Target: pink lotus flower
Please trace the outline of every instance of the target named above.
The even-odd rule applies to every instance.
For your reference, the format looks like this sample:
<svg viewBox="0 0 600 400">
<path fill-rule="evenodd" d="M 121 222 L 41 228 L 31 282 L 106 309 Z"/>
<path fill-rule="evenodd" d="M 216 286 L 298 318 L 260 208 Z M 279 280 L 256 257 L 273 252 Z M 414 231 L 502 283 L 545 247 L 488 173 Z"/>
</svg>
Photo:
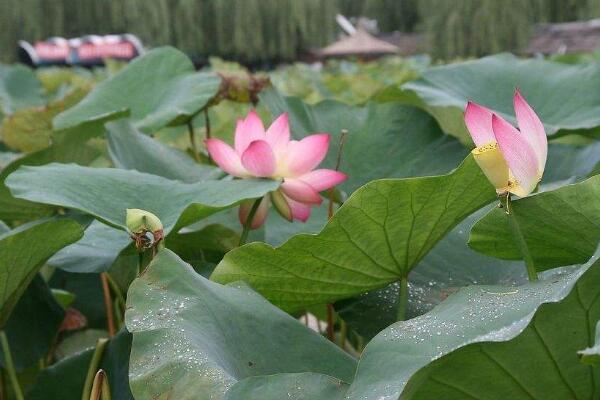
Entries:
<svg viewBox="0 0 600 400">
<path fill-rule="evenodd" d="M 312 205 L 321 205 L 322 199 L 319 193 L 335 186 L 347 179 L 346 175 L 338 171 L 327 169 L 314 169 L 320 164 L 327 154 L 330 138 L 329 134 L 321 133 L 308 136 L 299 141 L 290 140 L 289 122 L 287 113 L 280 115 L 266 131 L 262 122 L 255 111 L 251 111 L 246 118 L 237 121 L 233 148 L 221 140 L 212 138 L 205 141 L 208 152 L 219 167 L 229 174 L 239 178 L 269 178 L 283 181 L 280 188 L 264 197 L 252 221 L 251 229 L 255 229 L 261 226 L 267 217 L 268 208 L 270 201 L 282 216 L 290 221 L 297 220 L 305 221 L 309 218 Z M 239 214 L 240 222 L 244 225 L 254 201 L 247 201 L 240 206 Z"/>
<path fill-rule="evenodd" d="M 517 89 L 514 96 L 514 107 L 519 130 L 497 115 L 493 111 L 469 101 L 465 111 L 465 122 L 473 140 L 477 147 L 472 152 L 474 158 L 496 190 L 499 195 L 510 193 L 523 197 L 531 193 L 541 179 L 544 171 L 548 150 L 547 139 L 542 122 Z"/>
</svg>

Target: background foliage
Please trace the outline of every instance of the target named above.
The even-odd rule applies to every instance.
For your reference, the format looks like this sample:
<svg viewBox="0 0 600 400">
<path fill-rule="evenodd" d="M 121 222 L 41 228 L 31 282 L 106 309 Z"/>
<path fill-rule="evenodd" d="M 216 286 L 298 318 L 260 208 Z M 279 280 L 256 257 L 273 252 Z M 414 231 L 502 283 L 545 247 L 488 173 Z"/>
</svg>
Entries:
<svg viewBox="0 0 600 400">
<path fill-rule="evenodd" d="M 334 16 L 339 12 L 348 16 L 365 16 L 376 19 L 382 32 L 401 31 L 426 33 L 428 48 L 435 57 L 446 58 L 483 55 L 501 51 L 520 51 L 527 42 L 534 22 L 563 22 L 600 16 L 600 1 L 596 0 L 360 0 L 104 0 L 3 0 L 0 4 L 0 24 L 3 28 L 0 34 L 0 61 L 14 61 L 16 42 L 20 39 L 33 41 L 53 36 L 73 37 L 81 35 L 131 32 L 139 36 L 145 44 L 153 46 L 171 44 L 200 60 L 214 54 L 250 63 L 294 59 L 308 49 L 320 47 L 335 39 L 338 30 Z"/>
</svg>

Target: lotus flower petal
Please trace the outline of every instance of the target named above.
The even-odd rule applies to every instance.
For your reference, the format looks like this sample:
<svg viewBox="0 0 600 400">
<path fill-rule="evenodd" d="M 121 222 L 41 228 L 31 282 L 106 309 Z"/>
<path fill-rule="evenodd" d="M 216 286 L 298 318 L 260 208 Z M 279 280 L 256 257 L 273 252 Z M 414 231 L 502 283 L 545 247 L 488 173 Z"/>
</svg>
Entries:
<svg viewBox="0 0 600 400">
<path fill-rule="evenodd" d="M 510 190 L 509 186 L 510 178 L 509 169 L 497 143 L 494 142 L 480 147 L 475 148 L 471 152 L 475 160 L 488 179 L 496 189 L 498 194 L 504 194 Z"/>
<path fill-rule="evenodd" d="M 252 229 L 257 229 L 263 225 L 268 215 L 269 201 L 269 196 L 264 196 L 261 201 L 258 208 L 255 213 L 250 227 Z M 238 214 L 241 225 L 245 225 L 250 212 L 256 200 L 247 200 L 241 203 Z"/>
<path fill-rule="evenodd" d="M 316 191 L 320 192 L 331 188 L 343 182 L 347 179 L 347 175 L 341 172 L 329 169 L 318 169 L 307 173 L 297 178 L 313 187 Z"/>
<path fill-rule="evenodd" d="M 296 201 L 284 195 L 285 199 L 287 202 L 290 208 L 293 220 L 299 220 L 303 222 L 306 222 L 310 216 L 311 212 L 311 209 L 309 205 Z"/>
<path fill-rule="evenodd" d="M 322 198 L 316 190 L 310 185 L 306 183 L 299 179 L 290 178 L 286 178 L 281 185 L 281 189 L 285 195 L 292 199 L 303 203 L 312 204 L 321 204 Z"/>
<path fill-rule="evenodd" d="M 464 115 L 465 123 L 474 142 L 477 147 L 481 147 L 485 145 L 496 141 L 492 128 L 492 111 L 475 103 L 468 102 Z"/>
<path fill-rule="evenodd" d="M 287 153 L 285 157 L 285 164 L 284 169 L 293 176 L 297 176 L 302 175 L 312 170 L 322 162 L 326 155 L 329 145 L 330 135 L 325 133 L 308 136 L 299 141 L 290 141 L 288 145 Z"/>
<path fill-rule="evenodd" d="M 242 164 L 246 170 L 256 177 L 269 177 L 275 172 L 276 166 L 276 161 L 275 156 L 269 144 L 263 140 L 256 140 L 249 145 L 242 155 L 241 160 Z"/>
<path fill-rule="evenodd" d="M 238 177 L 247 177 L 249 174 L 243 166 L 240 157 L 233 148 L 221 140 L 212 138 L 206 140 L 205 143 L 207 150 L 211 157 L 220 168 L 229 174 Z"/>
<path fill-rule="evenodd" d="M 277 156 L 283 155 L 286 148 L 290 140 L 290 135 L 289 118 L 287 113 L 282 113 L 270 126 L 266 132 L 266 140 L 271 146 L 274 152 Z"/>
<path fill-rule="evenodd" d="M 510 191 L 520 196 L 525 196 L 533 191 L 541 177 L 538 171 L 538 164 L 536 155 L 529 143 L 517 129 L 500 117 L 493 115 L 492 120 L 492 126 L 498 145 L 507 164 L 514 180 L 511 184 Z"/>
<path fill-rule="evenodd" d="M 548 146 L 547 141 L 547 137 L 545 133 L 544 127 L 541 121 L 535 112 L 517 89 L 514 96 L 514 107 L 520 131 L 523 136 L 530 144 L 530 145 L 536 154 L 538 165 L 538 171 L 541 175 L 544 170 L 547 157 Z"/>
<path fill-rule="evenodd" d="M 277 190 L 272 192 L 271 193 L 271 200 L 275 208 L 281 216 L 291 222 L 293 221 L 292 212 L 290 207 L 286 199 L 281 190 Z"/>
<path fill-rule="evenodd" d="M 239 155 L 242 155 L 243 153 L 252 142 L 258 140 L 265 140 L 265 130 L 261 120 L 254 110 L 251 110 L 244 120 L 238 119 L 235 134 L 235 141 L 234 145 L 235 149 Z"/>
</svg>

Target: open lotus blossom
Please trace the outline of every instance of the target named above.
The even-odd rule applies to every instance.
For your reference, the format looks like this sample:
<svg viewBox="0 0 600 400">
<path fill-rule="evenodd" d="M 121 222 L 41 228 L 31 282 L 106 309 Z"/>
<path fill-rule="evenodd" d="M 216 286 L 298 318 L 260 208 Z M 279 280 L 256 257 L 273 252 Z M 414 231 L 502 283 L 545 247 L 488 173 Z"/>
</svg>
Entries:
<svg viewBox="0 0 600 400">
<path fill-rule="evenodd" d="M 262 122 L 255 111 L 251 111 L 246 118 L 237 121 L 233 148 L 221 140 L 212 138 L 205 141 L 208 152 L 217 165 L 230 175 L 240 178 L 269 178 L 283 181 L 280 188 L 263 198 L 252 220 L 251 228 L 256 229 L 263 224 L 267 216 L 270 201 L 282 216 L 290 221 L 296 220 L 305 221 L 309 218 L 312 206 L 321 204 L 322 200 L 319 192 L 329 189 L 346 180 L 347 176 L 343 173 L 328 169 L 315 169 L 324 159 L 329 148 L 330 134 L 322 133 L 310 135 L 298 141 L 290 139 L 289 121 L 287 113 L 280 115 L 266 131 Z M 247 201 L 240 206 L 239 215 L 242 225 L 246 222 L 254 201 Z"/>
<path fill-rule="evenodd" d="M 477 147 L 472 152 L 476 161 L 489 180 L 495 187 L 498 194 L 512 193 L 522 197 L 526 196 L 533 191 L 542 177 L 544 171 L 548 150 L 547 139 L 542 122 L 517 89 L 514 96 L 514 107 L 519 128 L 518 130 L 505 120 L 483 106 L 469 102 L 465 111 L 465 122 L 473 140 Z"/>
</svg>

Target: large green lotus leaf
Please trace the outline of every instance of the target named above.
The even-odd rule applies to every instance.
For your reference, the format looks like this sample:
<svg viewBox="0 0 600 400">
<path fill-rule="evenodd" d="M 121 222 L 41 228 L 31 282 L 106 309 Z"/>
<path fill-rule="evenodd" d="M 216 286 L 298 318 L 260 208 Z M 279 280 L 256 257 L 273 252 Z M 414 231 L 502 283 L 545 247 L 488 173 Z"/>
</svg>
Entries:
<svg viewBox="0 0 600 400">
<path fill-rule="evenodd" d="M 371 182 L 354 193 L 344 204 L 318 235 L 296 235 L 277 249 L 262 243 L 252 243 L 229 252 L 215 270 L 211 279 L 223 283 L 244 280 L 273 303 L 287 310 L 300 310 L 307 306 L 331 302 L 383 287 L 408 275 L 410 271 L 446 233 L 467 216 L 495 198 L 495 192 L 470 155 L 457 169 L 448 175 L 403 179 L 388 179 Z"/>
<path fill-rule="evenodd" d="M 291 223 L 287 220 L 281 217 L 274 208 L 271 208 L 268 218 L 264 226 L 264 239 L 260 239 L 272 246 L 280 246 L 294 235 L 302 233 L 317 233 L 323 229 L 327 222 L 328 218 L 328 200 L 324 200 L 321 206 L 311 208 L 311 217 L 305 222 L 299 221 L 295 221 Z M 236 215 L 237 226 L 239 226 L 238 220 Z"/>
<path fill-rule="evenodd" d="M 125 229 L 125 213 L 127 208 L 138 208 L 152 212 L 160 218 L 166 235 L 177 225 L 184 226 L 220 210 L 231 206 L 244 199 L 257 198 L 270 191 L 277 189 L 279 183 L 272 180 L 253 180 L 207 181 L 193 184 L 189 184 L 135 171 L 110 168 L 92 168 L 69 164 L 52 163 L 41 167 L 23 167 L 9 176 L 5 182 L 15 197 L 21 198 L 42 203 L 77 209 L 94 216 L 113 226 Z"/>
<path fill-rule="evenodd" d="M 54 211 L 53 207 L 24 200 L 13 197 L 5 184 L 6 177 L 23 165 L 42 165 L 52 162 L 74 163 L 86 165 L 99 156 L 99 151 L 86 143 L 90 138 L 100 136 L 103 132 L 103 128 L 97 124 L 92 124 L 63 132 L 55 137 L 56 142 L 47 148 L 17 159 L 10 164 L 0 172 L 0 219 L 7 221 L 24 221 L 36 219 L 51 215 Z"/>
<path fill-rule="evenodd" d="M 130 363 L 130 384 L 135 397 L 139 399 L 221 399 L 229 387 L 238 380 L 253 376 L 280 373 L 315 372 L 329 375 L 345 380 L 351 380 L 356 366 L 356 360 L 326 339 L 271 304 L 244 285 L 224 286 L 210 281 L 198 274 L 170 250 L 162 250 L 141 276 L 131 284 L 127 298 L 126 324 L 128 329 L 134 336 Z"/>
<path fill-rule="evenodd" d="M 543 177 L 542 184 L 546 184 L 563 181 L 582 179 L 593 173 L 594 169 L 600 162 L 600 141 L 596 141 L 586 146 L 574 146 L 570 145 L 553 143 L 549 144 L 548 157 Z"/>
<path fill-rule="evenodd" d="M 347 389 L 348 385 L 338 379 L 330 377 L 325 375 L 313 373 L 299 373 L 293 374 L 279 374 L 246 378 L 232 386 L 226 393 L 225 400 L 339 400 L 343 400 Z"/>
<path fill-rule="evenodd" d="M 408 315 L 419 315 L 429 310 L 460 287 L 473 284 L 512 284 L 523 282 L 525 269 L 521 262 L 509 262 L 486 256 L 471 250 L 466 244 L 468 235 L 474 223 L 484 215 L 481 209 L 461 223 L 435 247 L 409 276 L 410 293 Z M 353 299 L 336 303 L 336 309 L 349 324 L 366 338 L 372 337 L 395 321 L 399 286 L 396 282 L 388 287 L 370 292 Z M 549 144 L 549 153 L 543 183 L 546 188 L 577 180 L 589 174 L 600 160 L 600 143 L 596 142 L 587 146 L 576 146 L 554 143 Z"/>
<path fill-rule="evenodd" d="M 511 218 L 514 218 L 521 232 L 538 271 L 542 271 L 554 267 L 581 263 L 593 254 L 600 239 L 600 175 L 596 175 L 580 183 L 564 186 L 556 190 L 535 194 L 529 197 L 511 202 Z M 504 209 L 497 208 L 492 210 L 472 228 L 469 241 L 470 248 L 490 256 L 512 260 L 523 259 Z"/>
<path fill-rule="evenodd" d="M 548 135 L 561 134 L 571 131 L 593 134 L 591 130 L 600 125 L 600 85 L 594 84 L 600 81 L 600 68 L 599 64 L 568 65 L 537 59 L 520 59 L 508 54 L 501 54 L 475 60 L 435 67 L 423 71 L 421 79 L 405 83 L 402 88 L 414 92 L 423 104 L 438 120 L 444 131 L 468 139 L 468 134 L 464 125 L 462 112 L 469 100 L 481 104 L 494 110 L 500 115 L 514 122 L 513 95 L 515 88 L 519 88 L 529 103 L 534 108 L 544 124 Z"/>
<path fill-rule="evenodd" d="M 122 230 L 116 229 L 96 220 L 94 220 L 86 229 L 81 240 L 64 248 L 51 257 L 48 261 L 49 265 L 71 272 L 90 273 L 96 273 L 106 271 L 114 263 L 120 252 L 126 248 L 132 241 L 128 234 Z"/>
<path fill-rule="evenodd" d="M 462 287 L 470 285 L 515 285 L 527 282 L 525 268 L 522 262 L 500 260 L 496 258 L 485 256 L 470 249 L 467 244 L 468 235 L 473 224 L 489 211 L 489 206 L 472 214 L 459 224 L 439 242 L 435 246 L 411 272 L 409 276 L 409 299 L 407 315 L 413 317 L 428 312 Z M 355 298 L 341 301 L 335 304 L 336 310 L 349 326 L 368 341 L 385 328 L 397 321 L 397 313 L 399 294 L 399 286 L 397 282 L 384 288 L 366 293 Z"/>
<path fill-rule="evenodd" d="M 550 275 L 547 279 L 517 287 L 493 286 L 470 286 L 459 291 L 429 313 L 411 320 L 396 323 L 383 331 L 368 344 L 360 360 L 356 376 L 346 396 L 348 400 L 437 399 L 577 399 L 598 398 L 600 371 L 579 362 L 576 351 L 594 342 L 594 324 L 600 317 L 600 297 L 597 292 L 600 279 L 600 264 L 597 253 L 586 265 L 566 273 Z"/>
<path fill-rule="evenodd" d="M 220 169 L 210 166 L 197 163 L 184 153 L 137 131 L 128 120 L 107 123 L 107 136 L 110 156 L 116 168 L 129 169 L 134 169 L 140 172 L 144 172 L 183 182 L 190 183 L 219 178 L 224 175 Z"/>
<path fill-rule="evenodd" d="M 492 208 L 487 207 L 471 215 L 458 225 L 436 245 L 409 275 L 409 295 L 408 316 L 415 316 L 427 312 L 461 287 L 476 284 L 490 284 L 513 285 L 523 283 L 526 279 L 523 261 L 508 261 L 486 256 L 470 249 L 467 243 L 472 226 Z M 396 321 L 398 302 L 399 286 L 396 282 L 387 287 L 336 303 L 336 310 L 349 325 L 353 329 L 367 339 L 371 338 L 382 330 Z M 549 157 L 544 177 L 544 188 L 585 177 L 594 167 L 600 157 L 599 142 L 585 147 L 572 146 L 561 144 L 549 144 Z"/>
<path fill-rule="evenodd" d="M 16 65 L 12 66 L 0 66 L 0 114 L 9 115 L 22 108 L 42 106 L 45 102 L 43 96 L 43 90 L 40 82 L 31 69 L 23 65 Z"/>
<path fill-rule="evenodd" d="M 41 222 L 31 226 L 24 226 L 0 236 L 0 282 L 4 282 L 0 291 L 0 329 L 4 327 L 14 307 L 23 293 L 35 276 L 39 269 L 50 256 L 62 248 L 80 239 L 83 234 L 83 230 L 79 224 L 71 220 L 64 219 Z"/>
<path fill-rule="evenodd" d="M 466 218 L 435 246 L 411 273 L 409 277 L 409 295 L 408 316 L 416 316 L 428 311 L 461 287 L 474 284 L 492 284 L 513 285 L 525 282 L 525 268 L 522 262 L 500 260 L 475 252 L 467 246 L 468 235 L 472 227 L 492 207 L 487 207 Z M 355 298 L 336 303 L 336 310 L 348 324 L 365 338 L 370 339 L 386 327 L 395 322 L 398 304 L 399 286 L 396 282 L 387 287 L 364 294 Z M 544 187 L 549 187 L 587 176 L 600 159 L 600 142 L 581 147 L 554 143 L 549 145 L 549 156 L 544 177 Z"/>
<path fill-rule="evenodd" d="M 2 235 L 10 231 L 10 227 L 5 224 L 4 222 L 0 221 L 0 235 Z"/>
<path fill-rule="evenodd" d="M 600 363 L 600 322 L 598 322 L 596 326 L 595 343 L 592 347 L 591 343 L 588 348 L 578 351 L 578 354 L 582 363 L 590 365 L 598 366 Z"/>
<path fill-rule="evenodd" d="M 327 132 L 332 135 L 329 153 L 322 166 L 330 168 L 335 166 L 340 133 L 344 128 L 348 131 L 343 150 L 343 155 L 340 170 L 350 175 L 348 180 L 339 187 L 349 193 L 372 180 L 382 178 L 396 178 L 432 175 L 446 173 L 457 166 L 468 152 L 457 140 L 443 133 L 436 121 L 425 112 L 417 108 L 393 103 L 370 103 L 362 107 L 350 106 L 336 101 L 325 101 L 314 106 L 308 105 L 298 98 L 282 96 L 273 89 L 260 94 L 260 98 L 274 116 L 288 111 L 294 137 L 298 139 L 312 133 Z"/>
<path fill-rule="evenodd" d="M 56 339 L 58 329 L 63 320 L 65 314 L 63 309 L 57 302 L 45 281 L 38 274 L 32 281 L 18 301 L 6 325 L 5 330 L 11 349 L 11 353 L 15 366 L 19 370 L 35 365 L 39 360 L 45 357 Z M 4 366 L 4 355 L 0 349 L 1 362 Z"/>
<path fill-rule="evenodd" d="M 4 119 L 0 128 L 0 135 L 7 146 L 12 149 L 24 152 L 31 152 L 43 149 L 50 146 L 53 132 L 52 127 L 52 119 L 61 112 L 71 107 L 82 99 L 89 90 L 86 88 L 79 88 L 73 90 L 62 98 L 49 103 L 43 107 L 36 107 L 21 109 Z"/>
<path fill-rule="evenodd" d="M 1 171 L 8 165 L 20 157 L 24 156 L 23 155 L 22 153 L 13 152 L 9 151 L 3 151 L 4 149 L 0 143 L 0 148 L 2 148 L 2 150 L 0 152 L 0 171 Z"/>
<path fill-rule="evenodd" d="M 61 360 L 55 364 L 42 370 L 33 386 L 26 396 L 27 400 L 80 400 L 86 376 L 94 349 L 89 349 Z M 111 391 L 111 398 L 115 400 L 133 400 L 129 384 L 128 375 L 129 357 L 131 345 L 131 335 L 123 329 L 109 341 L 104 351 L 99 367 L 106 371 Z"/>
<path fill-rule="evenodd" d="M 181 258 L 195 269 L 195 271 L 208 278 L 216 265 L 223 257 L 227 252 L 238 246 L 239 242 L 239 233 L 219 224 L 210 224 L 199 230 L 190 232 L 173 234 L 166 239 L 166 247 L 173 251 Z"/>
<path fill-rule="evenodd" d="M 55 129 L 65 129 L 90 121 L 105 121 L 129 115 L 137 128 L 147 132 L 153 132 L 167 125 L 185 122 L 200 111 L 216 94 L 220 86 L 220 78 L 213 74 L 197 73 L 191 60 L 183 53 L 171 47 L 162 47 L 150 51 L 132 62 L 115 75 L 97 85 L 90 94 L 74 107 L 58 115 L 53 121 Z"/>
</svg>

